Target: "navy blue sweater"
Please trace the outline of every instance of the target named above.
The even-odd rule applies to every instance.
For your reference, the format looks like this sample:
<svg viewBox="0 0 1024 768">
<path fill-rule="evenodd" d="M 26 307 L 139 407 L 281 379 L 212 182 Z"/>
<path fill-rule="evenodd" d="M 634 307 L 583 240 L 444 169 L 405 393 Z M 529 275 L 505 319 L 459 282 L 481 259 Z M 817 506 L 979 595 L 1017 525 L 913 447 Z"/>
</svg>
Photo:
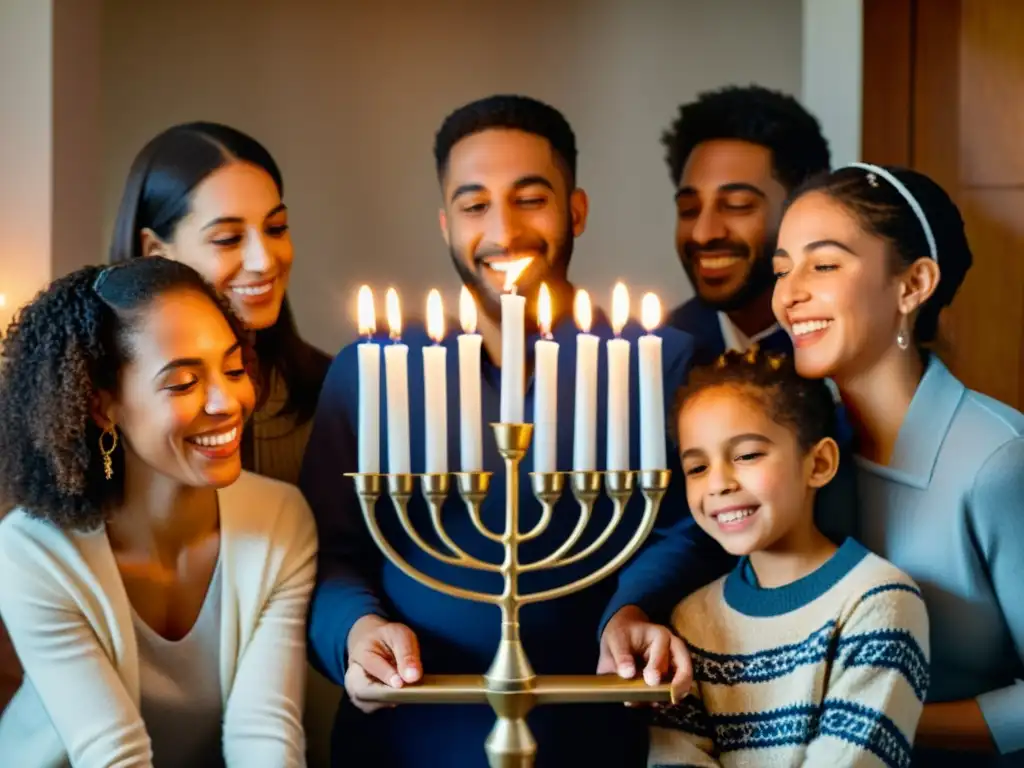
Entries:
<svg viewBox="0 0 1024 768">
<path fill-rule="evenodd" d="M 310 652 L 313 663 L 340 685 L 344 680 L 346 638 L 356 619 L 373 613 L 411 626 L 419 640 L 426 673 L 483 673 L 491 662 L 499 640 L 499 612 L 494 606 L 451 598 L 422 586 L 404 575 L 381 554 L 368 535 L 352 485 L 342 474 L 356 470 L 357 350 L 354 344 L 340 351 L 326 379 L 302 471 L 301 486 L 318 520 L 320 552 L 318 581 L 310 611 Z M 525 606 L 521 612 L 522 638 L 535 671 L 540 674 L 593 674 L 597 666 L 599 633 L 607 619 L 620 608 L 634 603 L 662 621 L 678 599 L 724 573 L 732 562 L 689 516 L 676 449 L 667 451 L 673 478 L 654 531 L 644 547 L 619 573 L 576 594 L 555 601 Z M 489 706 L 406 705 L 365 716 L 346 702 L 337 716 L 332 745 L 335 765 L 467 768 L 486 767 L 484 741 L 495 720 Z M 557 705 L 535 709 L 528 720 L 539 745 L 537 766 L 643 766 L 648 739 L 643 721 L 623 705 Z M 420 551 L 404 534 L 386 498 L 377 507 L 384 534 L 415 568 L 452 584 L 483 591 L 501 592 L 500 575 L 441 564 Z M 571 469 L 576 329 L 565 321 L 554 330 L 559 343 L 558 468 Z M 639 523 L 644 503 L 638 492 L 616 534 L 589 560 L 557 570 L 532 573 L 520 579 L 523 592 L 542 590 L 586 575 L 621 549 Z M 422 329 L 413 328 L 402 339 L 408 345 L 412 471 L 424 471 L 424 435 L 422 347 L 430 343 Z M 500 563 L 501 546 L 478 535 L 456 493 L 443 510 L 449 536 L 468 553 Z M 688 335 L 667 328 L 662 334 L 666 405 L 689 371 L 693 343 Z M 579 512 L 569 492 L 557 506 L 547 533 L 521 547 L 521 557 L 526 563 L 550 552 L 570 534 Z M 506 477 L 491 434 L 485 425 L 484 465 L 495 474 L 481 517 L 493 531 L 503 529 Z M 450 466 L 457 470 L 459 453 L 458 356 L 455 333 L 446 338 Z M 500 371 L 484 357 L 482 391 L 484 425 L 499 420 Z M 599 465 L 603 465 L 607 382 L 606 348 L 602 341 L 599 362 L 597 452 Z M 528 485 L 533 456 L 528 453 L 521 467 L 521 526 L 527 531 L 541 514 Z M 631 361 L 631 466 L 639 462 L 637 356 L 634 344 Z M 423 536 L 443 550 L 432 533 L 423 499 L 414 495 L 409 515 Z M 581 546 L 595 539 L 610 514 L 610 502 L 601 500 Z M 382 456 L 386 456 L 386 409 L 382 374 Z M 613 334 L 602 317 L 593 332 L 605 340 Z M 534 409 L 532 385 L 526 392 L 525 413 L 529 419 Z M 631 325 L 622 335 L 634 341 L 642 331 Z"/>
</svg>

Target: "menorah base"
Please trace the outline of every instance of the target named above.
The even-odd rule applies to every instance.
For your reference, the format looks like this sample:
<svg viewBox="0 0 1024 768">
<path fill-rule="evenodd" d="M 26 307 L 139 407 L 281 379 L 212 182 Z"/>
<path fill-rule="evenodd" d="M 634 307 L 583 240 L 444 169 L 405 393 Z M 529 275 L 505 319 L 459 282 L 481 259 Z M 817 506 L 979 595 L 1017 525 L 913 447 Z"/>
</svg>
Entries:
<svg viewBox="0 0 1024 768">
<path fill-rule="evenodd" d="M 395 689 L 382 685 L 374 688 L 373 692 L 364 696 L 368 700 L 390 704 L 488 704 L 488 694 L 532 697 L 535 705 L 578 703 L 666 703 L 672 701 L 669 684 L 648 685 L 642 679 L 628 680 L 610 675 L 536 675 L 529 690 L 516 692 L 489 692 L 486 679 L 483 675 L 424 675 L 419 683 Z"/>
<path fill-rule="evenodd" d="M 537 747 L 525 720 L 526 715 L 537 705 L 576 703 L 666 703 L 672 701 L 669 684 L 648 685 L 642 679 L 628 680 L 610 675 L 538 675 L 525 682 L 521 690 L 496 690 L 483 675 L 424 675 L 420 682 L 397 689 L 380 685 L 364 698 L 387 704 L 490 704 L 498 717 L 485 745 L 491 768 L 530 768 L 534 763 Z"/>
</svg>

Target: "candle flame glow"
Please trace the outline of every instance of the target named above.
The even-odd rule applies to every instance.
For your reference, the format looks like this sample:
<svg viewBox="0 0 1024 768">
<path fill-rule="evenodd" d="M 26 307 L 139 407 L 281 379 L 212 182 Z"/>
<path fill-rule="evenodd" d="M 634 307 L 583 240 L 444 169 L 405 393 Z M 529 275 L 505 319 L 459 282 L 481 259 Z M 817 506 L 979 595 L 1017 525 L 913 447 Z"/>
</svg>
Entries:
<svg viewBox="0 0 1024 768">
<path fill-rule="evenodd" d="M 574 301 L 574 314 L 577 326 L 582 333 L 589 333 L 592 325 L 592 310 L 590 298 L 586 291 L 581 289 L 576 293 Z"/>
<path fill-rule="evenodd" d="M 445 325 L 442 301 L 438 289 L 433 289 L 428 293 L 427 306 L 427 331 L 432 340 L 439 343 L 443 340 L 445 333 Z"/>
<path fill-rule="evenodd" d="M 376 330 L 376 319 L 373 294 L 371 289 L 366 284 L 360 287 L 358 294 L 358 309 L 357 313 L 358 319 L 358 330 L 360 335 L 370 337 Z"/>
<path fill-rule="evenodd" d="M 400 338 L 402 330 L 402 321 L 399 300 L 396 290 L 393 288 L 388 288 L 385 299 L 386 303 L 386 313 L 391 339 L 396 340 Z"/>
<path fill-rule="evenodd" d="M 551 338 L 552 314 L 552 304 L 550 292 L 545 282 L 542 284 L 539 290 L 537 312 L 538 324 L 541 334 L 546 338 Z"/>
<path fill-rule="evenodd" d="M 460 294 L 460 321 L 463 332 L 469 334 L 475 333 L 477 326 L 477 311 L 475 301 L 469 290 L 463 285 Z"/>
<path fill-rule="evenodd" d="M 642 324 L 646 331 L 651 332 L 661 323 L 661 306 L 658 297 L 653 293 L 648 292 L 643 296 L 641 308 L 641 318 Z"/>
<path fill-rule="evenodd" d="M 619 335 L 629 319 L 630 303 L 628 290 L 624 284 L 620 282 L 615 285 L 613 290 L 612 301 L 612 326 L 615 334 Z"/>
<path fill-rule="evenodd" d="M 532 262 L 534 257 L 524 257 L 506 262 L 497 262 L 491 265 L 492 269 L 505 273 L 504 291 L 508 291 L 515 292 L 516 284 L 519 278 Z"/>
</svg>

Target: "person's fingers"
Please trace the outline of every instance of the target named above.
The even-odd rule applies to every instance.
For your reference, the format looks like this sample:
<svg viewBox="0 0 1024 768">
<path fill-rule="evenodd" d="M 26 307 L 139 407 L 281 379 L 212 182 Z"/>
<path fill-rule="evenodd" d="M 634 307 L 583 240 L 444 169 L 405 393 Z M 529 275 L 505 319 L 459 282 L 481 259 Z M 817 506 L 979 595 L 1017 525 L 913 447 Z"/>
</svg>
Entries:
<svg viewBox="0 0 1024 768">
<path fill-rule="evenodd" d="M 690 655 L 685 643 L 680 638 L 673 636 L 670 643 L 670 653 L 674 672 L 671 683 L 672 702 L 676 703 L 686 696 L 692 684 L 692 663 Z"/>
<path fill-rule="evenodd" d="M 361 665 L 351 662 L 345 676 L 344 686 L 345 692 L 356 707 L 365 713 L 370 714 L 388 705 L 382 703 L 368 700 L 362 698 L 369 694 L 375 686 L 382 685 L 371 678 Z"/>
<path fill-rule="evenodd" d="M 402 624 L 393 623 L 388 625 L 384 628 L 385 640 L 393 655 L 397 672 L 405 683 L 414 683 L 422 677 L 422 669 L 418 641 L 411 629 Z"/>
<path fill-rule="evenodd" d="M 633 650 L 639 651 L 648 659 L 643 673 L 644 680 L 649 685 L 657 685 L 669 668 L 670 658 L 669 650 L 671 634 L 664 628 L 651 625 L 645 634 L 644 640 L 647 644 L 646 648 Z"/>
<path fill-rule="evenodd" d="M 602 651 L 598 671 L 614 672 L 624 679 L 632 679 L 636 673 L 635 662 L 631 651 L 628 632 L 616 627 L 607 629 L 602 639 Z"/>
</svg>

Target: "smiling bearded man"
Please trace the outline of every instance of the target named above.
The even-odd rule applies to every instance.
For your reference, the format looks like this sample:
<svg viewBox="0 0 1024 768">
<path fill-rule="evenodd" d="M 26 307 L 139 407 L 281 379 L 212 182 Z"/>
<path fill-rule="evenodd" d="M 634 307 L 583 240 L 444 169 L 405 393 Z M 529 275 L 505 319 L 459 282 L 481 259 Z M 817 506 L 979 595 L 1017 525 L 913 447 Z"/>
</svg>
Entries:
<svg viewBox="0 0 1024 768">
<path fill-rule="evenodd" d="M 757 86 L 726 88 L 701 95 L 696 101 L 680 107 L 678 117 L 663 137 L 677 208 L 676 250 L 697 296 L 672 311 L 667 323 L 694 336 L 697 346 L 695 363 L 710 363 L 728 349 L 744 353 L 755 341 L 764 350 L 792 352 L 790 338 L 776 322 L 770 306 L 774 279 L 771 263 L 784 201 L 805 179 L 829 169 L 829 148 L 816 119 L 792 97 Z"/>
<path fill-rule="evenodd" d="M 409 768 L 486 768 L 484 742 L 496 719 L 488 706 L 458 705 L 381 707 L 373 700 L 375 689 L 415 684 L 423 674 L 484 674 L 494 656 L 500 635 L 500 619 L 493 607 L 431 591 L 408 577 L 377 551 L 365 527 L 351 482 L 342 473 L 356 471 L 358 407 L 357 344 L 341 351 L 325 383 L 300 483 L 318 520 L 321 552 L 318 588 L 310 610 L 310 652 L 313 662 L 347 690 L 335 728 L 335 764 Z M 500 295 L 514 283 L 533 311 L 541 283 L 549 286 L 556 313 L 550 334 L 559 345 L 556 455 L 560 471 L 572 469 L 576 328 L 568 311 L 574 295 L 567 272 L 575 238 L 584 232 L 588 197 L 576 184 L 576 139 L 564 117 L 550 106 L 522 96 L 494 96 L 460 107 L 446 118 L 435 139 L 436 168 L 443 201 L 438 220 L 455 267 L 478 303 L 483 350 L 480 378 L 483 423 L 500 421 L 501 335 Z M 654 532 L 631 562 L 614 575 L 564 598 L 524 607 L 520 637 L 537 674 L 592 674 L 596 671 L 671 683 L 677 695 L 689 688 L 689 662 L 683 643 L 662 625 L 674 600 L 722 574 L 730 561 L 689 516 L 676 451 L 666 448 L 673 475 Z M 621 705 L 544 706 L 530 713 L 529 724 L 538 746 L 536 768 L 571 765 L 632 767 L 646 764 L 647 728 L 638 713 Z M 582 578 L 610 560 L 630 540 L 642 517 L 643 500 L 636 494 L 614 534 L 592 556 L 561 568 L 525 573 L 520 585 L 524 594 L 541 591 Z M 415 325 L 402 331 L 408 359 L 411 470 L 424 471 L 424 416 L 422 347 L 435 343 Z M 395 546 L 413 567 L 444 582 L 494 594 L 502 592 L 501 574 L 456 568 L 433 559 L 390 527 Z M 525 563 L 555 551 L 571 534 L 580 512 L 570 492 L 558 501 L 546 530 L 519 550 Z M 442 511 L 447 535 L 460 548 L 495 563 L 501 552 L 482 539 L 460 499 L 453 493 Z M 504 530 L 506 477 L 494 441 L 485 434 L 482 470 L 495 473 L 491 491 L 478 510 L 485 527 Z M 664 390 L 673 393 L 688 373 L 693 341 L 671 328 L 663 330 Z M 439 341 L 448 351 L 449 456 L 459 456 L 458 330 Z M 531 450 L 521 464 L 519 495 L 521 528 L 529 531 L 543 513 L 529 485 L 534 458 Z M 536 319 L 527 317 L 524 416 L 533 419 L 535 391 L 530 385 Z M 630 455 L 639 458 L 638 387 L 630 390 Z M 430 511 L 419 493 L 410 500 L 407 513 L 416 527 L 430 526 Z M 637 371 L 636 341 L 644 330 L 632 322 L 621 333 L 631 344 L 631 368 Z M 597 312 L 591 331 L 604 341 L 614 337 L 608 319 Z M 611 500 L 602 496 L 592 510 L 595 521 L 611 516 Z M 607 369 L 598 369 L 598 393 L 607 392 Z M 596 455 L 605 456 L 604 428 L 598 430 Z"/>
</svg>

